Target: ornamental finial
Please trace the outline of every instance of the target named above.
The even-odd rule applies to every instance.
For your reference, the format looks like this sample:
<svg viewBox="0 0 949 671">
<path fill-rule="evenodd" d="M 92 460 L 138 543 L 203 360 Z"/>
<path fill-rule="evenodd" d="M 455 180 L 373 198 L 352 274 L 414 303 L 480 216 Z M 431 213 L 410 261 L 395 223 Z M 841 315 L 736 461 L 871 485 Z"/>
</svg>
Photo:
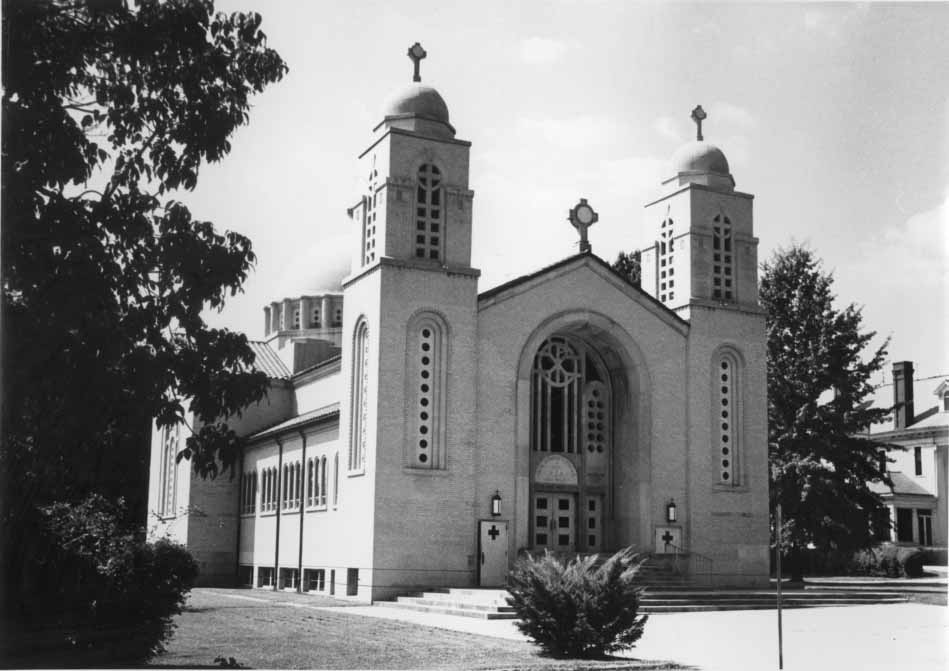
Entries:
<svg viewBox="0 0 949 671">
<path fill-rule="evenodd" d="M 697 128 L 697 135 L 696 140 L 701 141 L 704 139 L 702 133 L 702 121 L 706 119 L 707 115 L 700 104 L 691 111 L 691 117 L 696 124 Z"/>
<path fill-rule="evenodd" d="M 414 66 L 413 82 L 421 82 L 420 71 L 420 61 L 428 55 L 422 46 L 417 42 L 409 48 L 407 54 L 413 62 Z"/>
</svg>

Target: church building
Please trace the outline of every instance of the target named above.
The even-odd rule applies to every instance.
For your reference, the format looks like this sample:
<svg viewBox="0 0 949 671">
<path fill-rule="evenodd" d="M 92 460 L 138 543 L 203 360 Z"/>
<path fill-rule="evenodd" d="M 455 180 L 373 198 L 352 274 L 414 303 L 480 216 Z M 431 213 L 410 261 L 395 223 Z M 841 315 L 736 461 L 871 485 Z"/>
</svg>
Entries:
<svg viewBox="0 0 949 671">
<path fill-rule="evenodd" d="M 680 569 L 698 582 L 749 587 L 767 584 L 769 565 L 765 317 L 758 304 L 757 253 L 751 195 L 737 191 L 724 152 L 702 139 L 703 108 L 693 110 L 698 137 L 675 152 L 660 197 L 644 207 L 655 242 L 641 252 L 642 286 L 636 286 L 591 251 L 586 232 L 598 216 L 584 199 L 569 214 L 582 239 L 578 254 L 479 293 L 479 270 L 471 265 L 474 193 L 468 180 L 471 143 L 458 137 L 442 95 L 419 80 L 419 61 L 426 54 L 417 43 L 408 53 L 415 62 L 415 80 L 392 100 L 358 157 L 366 188 L 348 211 L 354 235 L 350 258 L 343 264 L 322 264 L 320 280 L 264 307 L 263 340 L 253 342 L 257 367 L 271 378 L 269 396 L 230 424 L 246 441 L 237 476 L 204 481 L 174 457 L 183 446 L 183 428 L 153 432 L 149 501 L 151 537 L 167 536 L 185 544 L 200 563 L 203 584 L 266 586 L 377 601 L 423 588 L 501 585 L 519 553 L 548 550 L 560 553 L 605 553 L 629 546 L 647 554 L 674 556 Z"/>
</svg>

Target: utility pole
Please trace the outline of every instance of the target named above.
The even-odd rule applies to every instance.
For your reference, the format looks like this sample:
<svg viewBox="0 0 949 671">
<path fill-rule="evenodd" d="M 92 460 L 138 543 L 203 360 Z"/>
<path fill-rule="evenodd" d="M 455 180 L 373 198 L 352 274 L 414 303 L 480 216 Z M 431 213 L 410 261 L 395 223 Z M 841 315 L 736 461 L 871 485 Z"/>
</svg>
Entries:
<svg viewBox="0 0 949 671">
<path fill-rule="evenodd" d="M 782 615 L 782 576 L 781 555 L 782 533 L 782 507 L 780 502 L 776 504 L 776 568 L 777 590 L 777 610 L 778 632 L 778 646 L 779 670 L 783 670 L 783 638 Z"/>
</svg>

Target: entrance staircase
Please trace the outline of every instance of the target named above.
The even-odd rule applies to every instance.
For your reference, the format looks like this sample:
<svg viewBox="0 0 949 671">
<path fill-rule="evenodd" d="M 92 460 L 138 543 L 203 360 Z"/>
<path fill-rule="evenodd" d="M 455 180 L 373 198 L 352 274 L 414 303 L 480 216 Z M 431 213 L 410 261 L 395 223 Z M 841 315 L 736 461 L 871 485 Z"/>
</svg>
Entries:
<svg viewBox="0 0 949 671">
<path fill-rule="evenodd" d="M 716 589 L 698 586 L 679 571 L 681 557 L 672 558 L 666 555 L 653 555 L 640 568 L 637 580 L 645 587 L 640 606 L 641 613 L 669 613 L 775 609 L 777 605 L 775 587 L 758 589 Z M 492 620 L 517 618 L 513 608 L 507 605 L 507 590 L 480 588 L 450 588 L 399 596 L 393 601 L 377 602 L 377 606 Z M 900 603 L 908 600 L 905 590 L 894 585 L 844 585 L 820 584 L 783 590 L 782 608 L 795 608 Z"/>
</svg>

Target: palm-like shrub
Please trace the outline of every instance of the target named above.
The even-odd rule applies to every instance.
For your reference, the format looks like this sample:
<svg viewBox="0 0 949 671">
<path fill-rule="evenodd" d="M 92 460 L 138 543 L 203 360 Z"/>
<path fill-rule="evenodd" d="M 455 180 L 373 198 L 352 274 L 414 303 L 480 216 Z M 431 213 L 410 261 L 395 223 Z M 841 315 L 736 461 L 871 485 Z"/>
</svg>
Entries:
<svg viewBox="0 0 949 671">
<path fill-rule="evenodd" d="M 567 561 L 549 553 L 533 557 L 528 555 L 518 560 L 508 578 L 509 603 L 519 617 L 518 628 L 548 653 L 568 657 L 593 657 L 631 646 L 641 637 L 648 615 L 637 615 L 643 588 L 633 582 L 642 560 L 629 547 L 616 553 L 598 568 L 596 555 Z"/>
</svg>

